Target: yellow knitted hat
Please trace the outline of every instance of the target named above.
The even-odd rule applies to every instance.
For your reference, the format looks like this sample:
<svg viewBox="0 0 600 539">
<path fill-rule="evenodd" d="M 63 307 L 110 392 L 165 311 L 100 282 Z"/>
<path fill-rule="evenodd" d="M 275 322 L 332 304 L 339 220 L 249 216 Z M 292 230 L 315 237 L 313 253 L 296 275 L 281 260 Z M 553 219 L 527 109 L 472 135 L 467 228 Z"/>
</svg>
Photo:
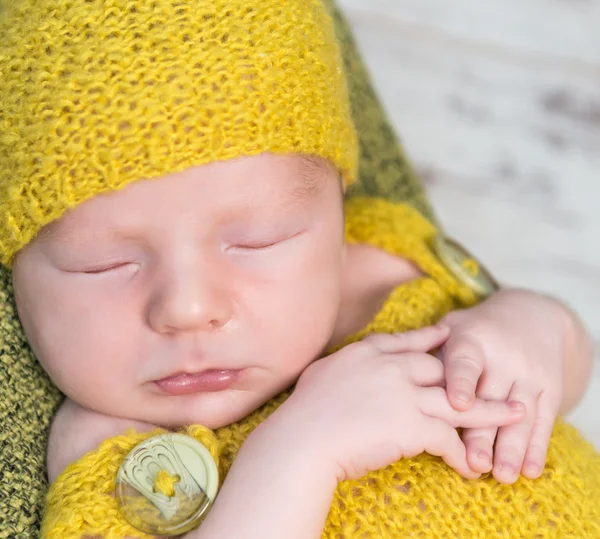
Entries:
<svg viewBox="0 0 600 539">
<path fill-rule="evenodd" d="M 136 180 L 154 178 L 210 162 L 266 152 L 310 154 L 326 158 L 337 166 L 347 184 L 355 179 L 357 164 L 357 141 L 352 123 L 340 53 L 330 17 L 319 0 L 40 0 L 8 0 L 0 10 L 0 261 L 9 266 L 15 255 L 45 225 L 61 216 L 65 211 L 97 194 L 120 188 Z"/>
</svg>

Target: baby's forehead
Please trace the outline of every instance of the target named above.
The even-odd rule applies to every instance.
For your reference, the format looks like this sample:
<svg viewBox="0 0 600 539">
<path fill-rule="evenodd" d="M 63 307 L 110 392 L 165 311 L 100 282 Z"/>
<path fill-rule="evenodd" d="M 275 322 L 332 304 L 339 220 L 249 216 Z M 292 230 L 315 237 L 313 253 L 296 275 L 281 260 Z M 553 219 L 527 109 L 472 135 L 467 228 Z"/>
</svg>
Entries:
<svg viewBox="0 0 600 539">
<path fill-rule="evenodd" d="M 213 203 L 209 205 L 211 215 L 218 215 L 221 209 L 225 212 L 251 213 L 253 209 L 258 216 L 264 213 L 266 218 L 272 208 L 285 216 L 285 211 L 301 208 L 319 195 L 325 182 L 338 175 L 334 166 L 325 159 L 306 155 L 261 155 L 227 162 L 213 163 L 158 178 L 132 183 L 122 190 L 99 194 L 84 202 L 44 227 L 36 240 L 47 242 L 64 239 L 74 239 L 84 235 L 85 230 L 101 229 L 117 222 L 126 227 L 128 222 L 133 224 L 139 216 L 151 214 L 161 210 L 193 208 L 193 198 L 198 199 L 198 212 L 206 210 L 207 205 L 202 203 L 210 196 Z"/>
</svg>

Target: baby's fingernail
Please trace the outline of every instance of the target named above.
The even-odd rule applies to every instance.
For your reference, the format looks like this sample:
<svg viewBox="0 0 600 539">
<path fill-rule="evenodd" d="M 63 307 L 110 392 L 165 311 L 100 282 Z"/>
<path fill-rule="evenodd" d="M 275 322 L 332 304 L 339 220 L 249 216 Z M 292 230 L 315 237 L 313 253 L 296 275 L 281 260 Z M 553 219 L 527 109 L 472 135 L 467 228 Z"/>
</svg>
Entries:
<svg viewBox="0 0 600 539">
<path fill-rule="evenodd" d="M 516 413 L 521 413 L 525 411 L 525 406 L 522 402 L 518 401 L 509 401 L 508 403 L 510 410 Z"/>
<path fill-rule="evenodd" d="M 539 476 L 541 472 L 541 469 L 539 465 L 533 462 L 529 462 L 525 464 L 524 469 L 527 474 L 533 476 Z"/>
<path fill-rule="evenodd" d="M 504 462 L 503 462 L 501 463 L 500 464 L 500 471 L 505 474 L 512 477 L 513 476 L 517 474 L 517 470 L 516 469 L 512 464 Z"/>
<path fill-rule="evenodd" d="M 479 449 L 478 451 L 477 449 L 477 457 L 479 460 L 488 464 L 491 462 L 491 458 L 488 452 L 484 451 L 486 450 Z"/>
<path fill-rule="evenodd" d="M 450 327 L 443 323 L 438 323 L 437 325 L 436 323 L 436 328 L 440 330 L 441 331 L 447 331 L 449 328 Z"/>
<path fill-rule="evenodd" d="M 461 402 L 467 404 L 470 402 L 469 394 L 463 391 L 460 391 L 455 393 L 455 398 L 456 400 Z"/>
</svg>

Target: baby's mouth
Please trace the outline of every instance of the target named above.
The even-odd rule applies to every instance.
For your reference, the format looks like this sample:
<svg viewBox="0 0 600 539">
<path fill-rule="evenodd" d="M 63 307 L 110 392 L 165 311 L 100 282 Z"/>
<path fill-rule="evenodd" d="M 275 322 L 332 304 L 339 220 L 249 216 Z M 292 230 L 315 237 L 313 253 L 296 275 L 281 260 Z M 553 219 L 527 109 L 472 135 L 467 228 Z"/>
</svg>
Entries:
<svg viewBox="0 0 600 539">
<path fill-rule="evenodd" d="M 231 388 L 240 377 L 242 370 L 222 370 L 212 369 L 196 373 L 178 373 L 163 379 L 154 381 L 154 384 L 163 392 L 170 395 L 184 395 L 202 392 L 214 392 L 223 391 Z"/>
</svg>

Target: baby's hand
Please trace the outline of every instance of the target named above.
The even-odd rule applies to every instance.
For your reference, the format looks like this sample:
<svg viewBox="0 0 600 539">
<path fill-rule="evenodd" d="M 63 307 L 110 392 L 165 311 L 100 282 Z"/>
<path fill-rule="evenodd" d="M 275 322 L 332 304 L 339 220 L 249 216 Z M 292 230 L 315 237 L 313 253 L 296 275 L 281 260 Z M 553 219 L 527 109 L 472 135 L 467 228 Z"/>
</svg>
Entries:
<svg viewBox="0 0 600 539">
<path fill-rule="evenodd" d="M 456 431 L 457 427 L 486 428 L 512 424 L 523 419 L 524 407 L 519 403 L 476 401 L 468 411 L 457 411 L 452 408 L 442 387 L 444 375 L 442 362 L 425 352 L 442 344 L 448 338 L 448 328 L 430 327 L 421 330 L 399 334 L 374 334 L 310 366 L 301 376 L 294 392 L 275 414 L 286 420 L 278 423 L 292 425 L 287 433 L 299 449 L 327 461 L 339 481 L 363 476 L 367 472 L 382 468 L 402 458 L 415 456 L 423 452 L 442 457 L 446 463 L 467 479 L 480 476 L 468 466 L 465 447 Z"/>
<path fill-rule="evenodd" d="M 451 327 L 451 335 L 442 350 L 442 357 L 446 370 L 446 385 L 449 400 L 457 410 L 467 410 L 477 398 L 502 401 L 514 399 L 525 404 L 527 411 L 524 421 L 500 428 L 472 428 L 464 431 L 463 436 L 471 469 L 482 473 L 492 471 L 497 480 L 504 483 L 514 483 L 522 472 L 527 478 L 538 478 L 543 471 L 553 426 L 561 404 L 564 343 L 563 322 L 554 306 L 540 297 L 517 291 L 499 292 L 485 302 L 471 309 L 451 313 L 442 321 Z"/>
</svg>

